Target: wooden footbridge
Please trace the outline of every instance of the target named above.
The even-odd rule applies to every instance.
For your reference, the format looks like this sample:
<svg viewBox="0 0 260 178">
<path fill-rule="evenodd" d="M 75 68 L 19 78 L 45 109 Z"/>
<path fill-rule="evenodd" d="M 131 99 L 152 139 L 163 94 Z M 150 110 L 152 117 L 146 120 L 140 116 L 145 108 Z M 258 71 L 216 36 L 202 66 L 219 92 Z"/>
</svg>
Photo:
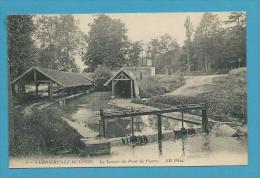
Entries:
<svg viewBox="0 0 260 178">
<path fill-rule="evenodd" d="M 188 111 L 195 110 L 201 110 L 202 116 L 201 124 L 202 126 L 202 132 L 208 132 L 208 123 L 207 110 L 208 106 L 207 103 L 200 103 L 198 104 L 178 105 L 178 106 L 163 108 L 145 109 L 139 110 L 135 109 L 135 111 L 132 107 L 132 109 L 100 109 L 100 118 L 101 116 L 100 124 L 102 125 L 103 131 L 103 137 L 106 137 L 106 121 L 111 120 L 122 118 L 131 118 L 131 123 L 132 135 L 134 135 L 134 129 L 133 118 L 137 116 L 150 115 L 156 115 L 157 117 L 158 129 L 157 127 L 158 133 L 158 141 L 160 142 L 162 139 L 162 121 L 161 123 L 162 114 L 177 112 L 181 112 L 181 116 L 182 126 L 183 128 L 183 122 L 193 122 L 189 119 L 187 120 L 183 117 L 183 113 Z M 180 119 L 175 119 L 178 120 Z"/>
</svg>

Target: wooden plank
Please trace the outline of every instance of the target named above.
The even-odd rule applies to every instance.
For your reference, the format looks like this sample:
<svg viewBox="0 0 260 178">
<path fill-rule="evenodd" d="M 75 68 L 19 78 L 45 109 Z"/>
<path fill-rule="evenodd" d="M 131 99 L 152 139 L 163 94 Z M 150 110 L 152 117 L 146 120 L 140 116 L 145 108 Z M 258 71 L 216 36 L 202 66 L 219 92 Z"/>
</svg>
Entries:
<svg viewBox="0 0 260 178">
<path fill-rule="evenodd" d="M 72 95 L 62 98 L 55 100 L 58 101 L 67 100 L 72 99 L 79 96 L 86 94 L 86 92 L 82 92 L 80 93 L 79 93 Z M 63 93 L 64 95 L 64 92 Z"/>
<path fill-rule="evenodd" d="M 48 83 L 52 80 L 35 80 L 37 81 L 33 81 L 36 83 Z"/>
<path fill-rule="evenodd" d="M 180 106 L 169 108 L 159 109 L 147 111 L 136 111 L 127 110 L 123 112 L 110 112 L 112 111 L 107 112 L 104 109 L 104 116 L 102 116 L 106 119 L 116 118 L 125 117 L 134 117 L 144 115 L 153 115 L 166 113 L 175 112 L 183 112 L 191 110 L 200 110 L 205 109 L 208 107 L 205 105 L 185 105 L 187 106 L 178 107 Z"/>
<path fill-rule="evenodd" d="M 201 119 L 200 121 L 189 118 L 187 118 L 187 117 L 183 119 L 184 122 L 192 124 L 201 125 Z M 170 116 L 162 114 L 162 117 L 166 117 L 165 118 L 179 121 L 182 121 L 182 119 L 178 117 Z"/>
<path fill-rule="evenodd" d="M 128 81 L 132 79 L 124 79 L 120 78 L 118 79 L 112 79 L 115 81 Z"/>
</svg>

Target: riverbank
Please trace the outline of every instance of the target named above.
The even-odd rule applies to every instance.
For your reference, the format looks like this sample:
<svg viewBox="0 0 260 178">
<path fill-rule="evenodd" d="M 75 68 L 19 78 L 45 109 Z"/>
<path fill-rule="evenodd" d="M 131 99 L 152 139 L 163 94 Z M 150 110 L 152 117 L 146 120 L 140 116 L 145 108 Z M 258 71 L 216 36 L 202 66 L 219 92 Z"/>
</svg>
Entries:
<svg viewBox="0 0 260 178">
<path fill-rule="evenodd" d="M 167 140 L 162 142 L 162 151 L 160 154 L 158 143 L 154 142 L 139 146 L 130 146 L 128 145 L 116 147 L 111 147 L 111 154 L 92 157 L 81 157 L 78 155 L 65 155 L 59 156 L 47 155 L 43 156 L 19 157 L 15 158 L 11 157 L 9 163 L 11 168 L 28 167 L 95 167 L 100 167 L 143 166 L 213 166 L 236 165 L 248 165 L 247 142 L 242 142 L 231 137 L 217 137 L 213 134 L 206 135 L 200 134 L 195 136 L 176 140 Z M 142 161 L 137 163 L 136 164 L 135 160 Z"/>
<path fill-rule="evenodd" d="M 215 126 L 217 127 L 213 128 L 217 130 L 219 129 L 217 128 L 224 124 L 229 125 L 223 130 L 219 131 L 217 132 L 225 132 L 224 130 L 228 130 L 233 129 L 231 130 L 235 133 L 239 131 L 243 137 L 247 136 L 247 125 L 240 122 L 234 121 L 236 120 L 230 121 L 220 121 L 209 118 L 208 118 L 210 126 L 211 129 Z M 108 104 L 110 104 L 119 108 L 126 109 L 142 110 L 156 110 L 160 109 L 159 107 L 155 107 L 139 103 L 132 102 L 129 98 L 128 100 L 125 99 L 113 99 L 108 102 Z M 200 112 L 199 115 L 196 115 L 196 112 L 192 114 L 188 113 L 184 113 L 184 119 L 186 128 L 187 127 L 191 126 L 186 123 L 190 123 L 201 126 L 202 121 Z M 181 113 L 179 112 L 175 112 L 173 113 L 166 113 L 162 115 L 164 118 L 172 120 L 176 120 L 181 121 Z M 229 136 L 232 136 L 231 132 L 230 134 L 229 132 Z"/>
<path fill-rule="evenodd" d="M 208 113 L 209 117 L 217 121 L 229 121 L 240 122 L 245 124 L 247 121 L 247 113 L 246 72 L 246 68 L 239 69 L 233 70 L 227 75 L 220 75 L 207 77 L 203 76 L 196 76 L 192 82 L 192 84 L 188 83 L 182 87 L 170 93 L 165 95 L 156 96 L 149 98 L 146 102 L 138 101 L 135 102 L 146 104 L 145 105 L 157 107 L 165 107 L 165 105 L 171 105 L 171 106 L 184 104 L 205 103 L 205 102 L 209 104 L 209 111 Z M 205 79 L 204 82 L 196 82 L 200 79 Z M 194 112 L 194 114 L 199 114 L 201 113 Z M 191 93 L 188 91 L 193 91 Z"/>
</svg>

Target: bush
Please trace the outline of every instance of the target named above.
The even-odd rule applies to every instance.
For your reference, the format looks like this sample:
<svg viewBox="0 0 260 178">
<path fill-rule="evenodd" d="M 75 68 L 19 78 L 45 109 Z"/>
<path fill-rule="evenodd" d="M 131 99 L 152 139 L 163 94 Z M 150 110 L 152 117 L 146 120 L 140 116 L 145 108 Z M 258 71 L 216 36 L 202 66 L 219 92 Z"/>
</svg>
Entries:
<svg viewBox="0 0 260 178">
<path fill-rule="evenodd" d="M 245 77 L 246 75 L 247 70 L 245 66 L 244 68 L 241 68 L 233 69 L 229 71 L 229 75 L 232 75 Z"/>
<path fill-rule="evenodd" d="M 198 96 L 169 96 L 171 95 L 163 96 L 157 96 L 150 98 L 147 102 L 147 104 L 156 107 L 164 107 L 168 105 L 174 106 L 184 104 L 208 103 L 209 107 L 208 112 L 209 117 L 217 120 L 221 117 L 222 118 L 236 118 L 242 121 L 247 121 L 247 102 L 246 79 L 246 69 L 236 69 L 231 71 L 230 71 L 229 75 L 224 77 L 216 78 L 213 80 L 214 84 L 212 88 L 211 92 L 202 94 Z M 196 114 L 200 114 L 198 111 Z"/>
<path fill-rule="evenodd" d="M 55 154 L 65 152 L 77 152 L 83 146 L 80 140 L 81 136 L 61 118 L 63 114 L 62 110 L 58 108 L 54 107 L 55 108 L 46 109 L 45 111 L 33 110 L 31 114 L 24 114 L 18 111 L 14 110 L 10 115 L 10 155 L 16 156 L 21 155 L 25 155 L 51 153 Z"/>
<path fill-rule="evenodd" d="M 161 95 L 165 93 L 167 89 L 160 81 L 155 78 L 151 77 L 147 78 L 146 80 L 142 80 L 139 85 L 139 90 L 141 99 L 142 98 L 147 98 L 158 95 Z"/>
<path fill-rule="evenodd" d="M 94 75 L 93 76 L 96 87 L 95 87 L 97 91 L 104 91 L 109 89 L 110 88 L 104 87 L 104 85 L 112 76 L 112 72 L 111 74 L 110 69 L 104 66 L 98 66 L 98 68 L 94 71 Z"/>
<path fill-rule="evenodd" d="M 162 95 L 166 93 L 174 90 L 180 87 L 185 84 L 183 76 L 177 75 L 156 75 L 156 77 L 150 77 L 145 80 L 142 80 L 139 85 L 140 97 L 143 98 L 148 98 L 153 96 Z"/>
<path fill-rule="evenodd" d="M 166 90 L 166 92 L 170 92 L 173 91 L 178 88 L 185 84 L 185 83 L 184 79 L 182 75 L 157 75 L 156 78 L 165 86 Z"/>
</svg>

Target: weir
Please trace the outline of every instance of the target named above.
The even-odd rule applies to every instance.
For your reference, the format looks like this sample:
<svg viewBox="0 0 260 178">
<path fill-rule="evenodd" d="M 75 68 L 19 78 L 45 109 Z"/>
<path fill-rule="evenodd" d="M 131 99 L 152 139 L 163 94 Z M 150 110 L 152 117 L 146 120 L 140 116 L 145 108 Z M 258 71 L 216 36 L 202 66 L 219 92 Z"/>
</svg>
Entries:
<svg viewBox="0 0 260 178">
<path fill-rule="evenodd" d="M 198 120 L 194 121 L 191 118 L 187 119 L 184 118 L 184 112 L 190 111 L 193 110 L 201 110 L 202 114 L 201 124 L 202 126 L 202 132 L 207 133 L 209 132 L 208 127 L 208 123 L 207 110 L 208 106 L 207 103 L 201 103 L 197 104 L 193 104 L 181 105 L 170 107 L 164 108 L 144 109 L 140 110 L 131 108 L 132 109 L 100 109 L 100 123 L 102 126 L 102 136 L 106 138 L 106 132 L 107 126 L 106 122 L 109 120 L 113 120 L 121 118 L 125 118 L 130 117 L 131 119 L 131 132 L 133 136 L 134 134 L 134 129 L 133 124 L 134 120 L 133 118 L 137 116 L 150 115 L 155 115 L 157 116 L 157 120 L 158 142 L 161 142 L 162 138 L 162 123 L 161 121 L 164 116 L 163 114 L 178 112 L 181 112 L 181 117 L 182 127 L 183 129 L 183 122 L 196 123 L 198 124 Z M 180 119 L 172 117 L 166 116 L 165 118 L 171 119 L 180 120 Z"/>
</svg>

